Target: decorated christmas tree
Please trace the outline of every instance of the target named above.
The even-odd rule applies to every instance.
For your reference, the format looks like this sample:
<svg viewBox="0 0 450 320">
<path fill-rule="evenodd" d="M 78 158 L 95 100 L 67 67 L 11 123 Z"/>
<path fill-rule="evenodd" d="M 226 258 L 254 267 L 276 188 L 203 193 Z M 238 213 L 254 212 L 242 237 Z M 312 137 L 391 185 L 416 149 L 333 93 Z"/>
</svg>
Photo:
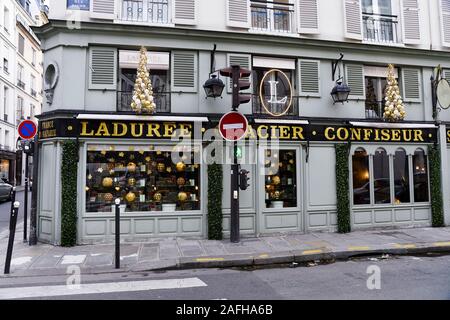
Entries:
<svg viewBox="0 0 450 320">
<path fill-rule="evenodd" d="M 391 122 L 394 122 L 403 120 L 406 114 L 399 88 L 398 83 L 395 77 L 394 68 L 393 64 L 388 64 L 387 86 L 385 92 L 385 98 L 384 119 L 385 119 Z"/>
<path fill-rule="evenodd" d="M 155 112 L 156 107 L 153 96 L 153 90 L 149 74 L 147 67 L 148 60 L 147 59 L 147 49 L 141 46 L 139 64 L 137 71 L 137 75 L 131 104 L 131 108 L 138 113 L 148 113 L 150 114 Z"/>
</svg>

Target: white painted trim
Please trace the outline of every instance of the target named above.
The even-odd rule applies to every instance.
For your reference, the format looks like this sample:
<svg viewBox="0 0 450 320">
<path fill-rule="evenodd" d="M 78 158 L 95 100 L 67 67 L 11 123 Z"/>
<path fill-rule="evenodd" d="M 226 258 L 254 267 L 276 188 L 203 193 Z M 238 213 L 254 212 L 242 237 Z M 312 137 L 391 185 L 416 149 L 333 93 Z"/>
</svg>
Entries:
<svg viewBox="0 0 450 320">
<path fill-rule="evenodd" d="M 149 116 L 127 115 L 111 115 L 89 114 L 79 114 L 76 119 L 89 119 L 94 120 L 99 119 L 104 121 L 106 117 L 109 120 L 139 120 L 162 121 L 183 121 L 190 122 L 188 121 L 199 122 L 207 122 L 210 120 L 206 117 L 193 117 L 171 116 Z"/>
<path fill-rule="evenodd" d="M 309 124 L 309 121 L 305 120 L 297 120 L 279 119 L 254 119 L 254 122 L 257 123 L 265 123 L 284 124 L 305 124 L 305 125 Z"/>
<path fill-rule="evenodd" d="M 359 127 L 364 127 L 385 128 L 437 128 L 437 126 L 433 124 L 423 124 L 403 123 L 383 123 L 375 122 L 377 123 L 369 122 L 350 122 L 351 125 Z"/>
</svg>

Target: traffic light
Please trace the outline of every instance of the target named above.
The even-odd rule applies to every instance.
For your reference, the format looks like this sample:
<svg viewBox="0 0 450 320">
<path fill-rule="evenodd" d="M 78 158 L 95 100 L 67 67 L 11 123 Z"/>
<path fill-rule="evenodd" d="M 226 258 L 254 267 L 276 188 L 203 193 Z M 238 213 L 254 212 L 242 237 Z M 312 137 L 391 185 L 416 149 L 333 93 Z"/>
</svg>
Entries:
<svg viewBox="0 0 450 320">
<path fill-rule="evenodd" d="M 246 169 L 241 169 L 239 172 L 239 186 L 241 190 L 245 190 L 251 185 L 247 182 L 251 179 L 248 177 L 249 171 L 245 170 Z"/>
<path fill-rule="evenodd" d="M 250 102 L 251 98 L 251 94 L 244 94 L 239 91 L 245 90 L 250 88 L 250 81 L 240 78 L 247 78 L 251 76 L 251 71 L 247 69 L 242 68 L 238 65 L 233 65 L 229 68 L 225 68 L 220 70 L 220 74 L 223 76 L 232 78 L 232 106 L 233 110 L 236 110 L 240 104 L 244 104 Z"/>
</svg>

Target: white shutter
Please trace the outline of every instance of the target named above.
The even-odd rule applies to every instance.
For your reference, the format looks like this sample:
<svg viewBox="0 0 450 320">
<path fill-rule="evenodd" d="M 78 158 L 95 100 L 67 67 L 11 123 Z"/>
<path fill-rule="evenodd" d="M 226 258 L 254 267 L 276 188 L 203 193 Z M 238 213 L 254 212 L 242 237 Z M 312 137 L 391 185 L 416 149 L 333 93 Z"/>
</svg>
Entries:
<svg viewBox="0 0 450 320">
<path fill-rule="evenodd" d="M 91 47 L 89 53 L 89 89 L 110 90 L 116 90 L 117 66 L 117 48 L 101 47 Z"/>
<path fill-rule="evenodd" d="M 345 31 L 345 37 L 352 39 L 362 40 L 362 16 L 361 5 L 359 0 L 344 0 L 344 9 Z"/>
<path fill-rule="evenodd" d="M 230 67 L 233 65 L 239 65 L 243 68 L 251 70 L 251 55 L 245 54 L 227 54 L 227 66 Z M 232 83 L 231 78 L 227 78 L 227 91 L 228 93 L 232 93 Z M 251 92 L 251 88 L 247 90 L 241 92 Z"/>
<path fill-rule="evenodd" d="M 347 84 L 351 90 L 349 97 L 356 99 L 365 99 L 365 90 L 364 71 L 363 65 L 349 64 L 345 66 L 346 73 L 345 71 L 345 79 Z"/>
<path fill-rule="evenodd" d="M 403 30 L 403 42 L 406 44 L 419 44 L 421 39 L 420 30 L 420 21 L 419 0 L 401 0 L 402 9 L 401 7 L 402 12 Z"/>
<path fill-rule="evenodd" d="M 444 69 L 443 72 L 442 77 L 447 78 L 445 79 L 450 80 L 450 69 Z"/>
<path fill-rule="evenodd" d="M 250 28 L 250 0 L 226 0 L 227 5 L 226 9 L 227 19 L 227 26 L 231 27 L 246 28 Z"/>
<path fill-rule="evenodd" d="M 172 51 L 171 59 L 171 64 L 172 92 L 197 92 L 198 82 L 198 57 L 197 52 L 191 51 Z"/>
<path fill-rule="evenodd" d="M 91 18 L 100 19 L 112 20 L 116 19 L 117 15 L 116 16 L 115 0 L 91 0 L 90 3 L 90 16 Z"/>
<path fill-rule="evenodd" d="M 318 11 L 319 13 L 318 4 L 319 0 L 298 0 L 298 4 L 297 8 L 298 12 L 298 23 L 297 21 L 298 28 L 298 32 L 308 34 L 314 34 L 319 32 L 319 20 Z"/>
<path fill-rule="evenodd" d="M 314 60 L 306 60 L 298 59 L 299 71 L 299 96 L 307 96 L 320 97 L 320 61 Z"/>
<path fill-rule="evenodd" d="M 440 0 L 440 11 L 441 15 L 440 17 L 441 25 L 442 45 L 446 47 L 450 47 L 450 0 Z"/>
<path fill-rule="evenodd" d="M 197 0 L 174 0 L 174 23 L 176 24 L 195 25 L 197 22 Z"/>
<path fill-rule="evenodd" d="M 421 102 L 421 92 L 420 69 L 413 69 L 405 68 L 401 70 L 402 74 L 403 94 L 403 100 L 410 102 Z"/>
</svg>

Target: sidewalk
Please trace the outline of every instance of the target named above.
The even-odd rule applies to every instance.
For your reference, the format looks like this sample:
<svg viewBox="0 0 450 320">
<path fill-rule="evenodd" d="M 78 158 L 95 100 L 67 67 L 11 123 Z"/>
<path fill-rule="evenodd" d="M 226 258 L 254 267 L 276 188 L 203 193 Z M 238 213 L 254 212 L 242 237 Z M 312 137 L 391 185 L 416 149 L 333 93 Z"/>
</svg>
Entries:
<svg viewBox="0 0 450 320">
<path fill-rule="evenodd" d="M 295 234 L 242 239 L 241 243 L 233 244 L 226 240 L 221 241 L 201 240 L 190 240 L 178 238 L 155 239 L 145 243 L 121 243 L 121 271 L 145 271 L 172 268 L 184 269 L 195 268 L 267 265 L 278 263 L 299 263 L 317 260 L 339 260 L 363 254 L 417 254 L 431 252 L 450 252 L 450 227 L 444 228 L 427 228 L 356 231 L 348 234 L 324 233 Z M 23 223 L 17 227 L 10 277 L 33 275 L 55 275 L 66 274 L 67 266 L 78 265 L 83 273 L 99 273 L 114 272 L 114 244 L 104 245 L 91 245 L 66 248 L 42 244 L 31 247 L 22 242 Z M 1 232 L 0 237 L 0 277 L 6 277 L 3 273 L 8 237 L 8 232 Z"/>
</svg>

